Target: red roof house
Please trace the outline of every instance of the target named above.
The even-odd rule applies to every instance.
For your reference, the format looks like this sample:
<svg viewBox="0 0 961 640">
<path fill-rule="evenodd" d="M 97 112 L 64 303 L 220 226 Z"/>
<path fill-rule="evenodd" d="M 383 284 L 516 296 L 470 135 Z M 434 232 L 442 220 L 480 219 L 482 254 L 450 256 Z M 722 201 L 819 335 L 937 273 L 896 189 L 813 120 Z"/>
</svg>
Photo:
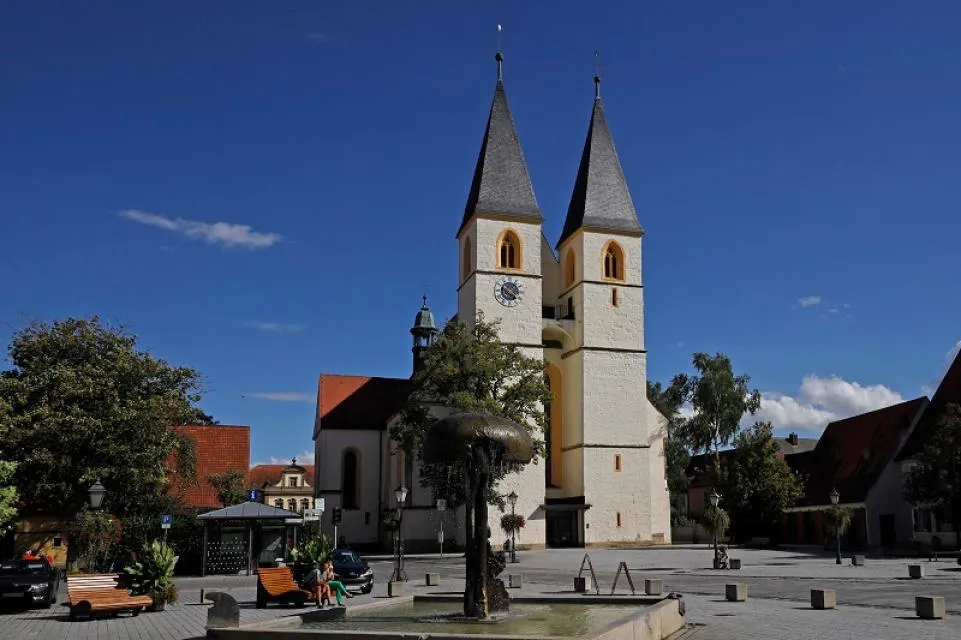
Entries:
<svg viewBox="0 0 961 640">
<path fill-rule="evenodd" d="M 250 426 L 222 425 L 198 425 L 170 426 L 174 430 L 186 434 L 195 442 L 197 483 L 185 487 L 175 479 L 170 494 L 181 494 L 184 506 L 196 508 L 221 507 L 216 492 L 207 480 L 209 476 L 235 470 L 243 471 L 246 478 L 250 465 Z M 169 463 L 172 469 L 176 460 L 170 460 Z"/>
</svg>

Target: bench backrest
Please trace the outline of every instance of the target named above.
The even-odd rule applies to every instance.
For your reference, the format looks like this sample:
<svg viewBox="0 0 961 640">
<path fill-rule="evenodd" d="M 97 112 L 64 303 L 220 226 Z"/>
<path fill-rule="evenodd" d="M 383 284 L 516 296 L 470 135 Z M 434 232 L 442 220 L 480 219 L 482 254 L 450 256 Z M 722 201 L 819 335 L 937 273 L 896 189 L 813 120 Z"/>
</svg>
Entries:
<svg viewBox="0 0 961 640">
<path fill-rule="evenodd" d="M 82 591 L 99 590 L 108 590 L 125 589 L 120 574 L 90 574 L 86 575 L 67 576 L 67 586 L 68 590 Z"/>
<path fill-rule="evenodd" d="M 268 592 L 275 590 L 284 591 L 299 588 L 294 580 L 292 570 L 288 567 L 277 567 L 275 568 L 262 568 L 258 569 L 258 579 Z"/>
</svg>

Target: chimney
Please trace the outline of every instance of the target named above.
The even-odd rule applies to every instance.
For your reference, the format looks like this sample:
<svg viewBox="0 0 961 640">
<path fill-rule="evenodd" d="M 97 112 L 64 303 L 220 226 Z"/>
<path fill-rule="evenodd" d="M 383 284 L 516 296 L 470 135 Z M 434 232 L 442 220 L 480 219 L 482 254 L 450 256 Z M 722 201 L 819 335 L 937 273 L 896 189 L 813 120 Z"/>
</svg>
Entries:
<svg viewBox="0 0 961 640">
<path fill-rule="evenodd" d="M 793 446 L 797 446 L 799 441 L 798 435 L 794 432 L 790 433 L 787 439 L 789 443 Z"/>
</svg>

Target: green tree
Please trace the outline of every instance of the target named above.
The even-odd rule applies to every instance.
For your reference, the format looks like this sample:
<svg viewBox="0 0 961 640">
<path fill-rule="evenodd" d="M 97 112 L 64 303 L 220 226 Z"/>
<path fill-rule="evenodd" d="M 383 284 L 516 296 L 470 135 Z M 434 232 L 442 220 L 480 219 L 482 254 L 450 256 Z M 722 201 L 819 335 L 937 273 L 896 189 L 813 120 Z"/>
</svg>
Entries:
<svg viewBox="0 0 961 640">
<path fill-rule="evenodd" d="M 189 479 L 194 460 L 193 444 L 189 437 L 168 429 L 169 425 L 212 423 L 212 419 L 194 405 L 200 398 L 200 377 L 194 369 L 172 366 L 165 361 L 137 348 L 137 338 L 120 327 L 108 326 L 96 318 L 70 318 L 52 323 L 35 322 L 16 332 L 8 349 L 13 368 L 0 374 L 0 398 L 10 406 L 7 435 L 0 443 L 0 459 L 16 461 L 15 484 L 29 506 L 73 515 L 85 505 L 90 484 L 100 477 L 109 491 L 105 505 L 113 514 L 150 513 L 166 493 L 169 479 L 168 459 L 174 453 L 182 478 Z"/>
<path fill-rule="evenodd" d="M 730 358 L 720 352 L 712 357 L 706 353 L 695 353 L 693 357 L 694 375 L 680 374 L 672 380 L 672 385 L 681 389 L 685 401 L 691 405 L 694 414 L 685 422 L 685 434 L 689 445 L 694 452 L 714 453 L 716 469 L 720 466 L 720 449 L 731 444 L 739 432 L 741 422 L 745 414 L 754 415 L 760 407 L 761 398 L 759 391 L 749 389 L 750 376 L 744 375 L 734 375 Z"/>
<path fill-rule="evenodd" d="M 244 471 L 235 469 L 218 474 L 214 474 L 207 477 L 207 480 L 217 493 L 218 499 L 223 507 L 227 507 L 245 502 L 246 498 L 245 484 L 246 476 Z"/>
<path fill-rule="evenodd" d="M 780 523 L 784 510 L 794 505 L 803 494 L 803 479 L 794 474 L 784 459 L 778 455 L 778 449 L 771 424 L 767 422 L 757 422 L 754 426 L 740 432 L 734 439 L 734 450 L 724 461 L 721 474 L 716 484 L 732 520 L 732 532 L 736 538 L 748 538 L 754 535 L 773 534 Z"/>
<path fill-rule="evenodd" d="M 19 498 L 19 494 L 14 484 L 14 473 L 16 469 L 16 463 L 0 458 L 0 525 L 4 524 L 16 515 Z M 9 405 L 0 396 L 0 444 L 9 438 L 11 412 Z"/>
<path fill-rule="evenodd" d="M 690 460 L 689 445 L 686 438 L 685 430 L 686 422 L 679 412 L 684 400 L 684 390 L 681 384 L 672 384 L 665 388 L 659 382 L 647 380 L 647 397 L 651 403 L 665 419 L 663 432 L 666 475 L 671 501 L 672 522 L 687 515 L 684 505 L 688 487 L 687 467 Z"/>
<path fill-rule="evenodd" d="M 412 377 L 413 390 L 398 422 L 390 431 L 391 436 L 406 454 L 420 461 L 425 430 L 434 419 L 430 408 L 447 407 L 459 412 L 484 412 L 507 418 L 530 429 L 535 441 L 535 459 L 544 452 L 542 435 L 546 424 L 544 407 L 549 400 L 543 361 L 523 354 L 517 346 L 500 342 L 498 338 L 498 322 L 487 322 L 480 314 L 473 328 L 458 320 L 449 321 L 425 355 L 424 366 Z M 446 499 L 450 508 L 463 504 L 465 497 L 465 480 L 462 468 L 454 466 L 423 465 L 422 470 L 422 484 L 432 489 L 434 497 Z M 492 485 L 519 466 L 506 465 L 492 474 Z M 491 503 L 503 507 L 503 498 L 491 491 Z"/>
<path fill-rule="evenodd" d="M 949 403 L 938 419 L 928 441 L 914 460 L 906 481 L 905 497 L 910 502 L 932 508 L 939 517 L 953 522 L 955 532 L 961 531 L 961 404 Z"/>
</svg>

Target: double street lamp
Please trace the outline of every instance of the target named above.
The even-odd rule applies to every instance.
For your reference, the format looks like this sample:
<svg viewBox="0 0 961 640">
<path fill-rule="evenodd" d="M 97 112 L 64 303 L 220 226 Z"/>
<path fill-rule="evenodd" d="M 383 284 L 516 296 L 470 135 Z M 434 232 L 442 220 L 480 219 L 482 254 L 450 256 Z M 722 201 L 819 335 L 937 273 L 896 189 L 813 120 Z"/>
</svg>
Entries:
<svg viewBox="0 0 961 640">
<path fill-rule="evenodd" d="M 714 522 L 712 523 L 713 537 L 714 569 L 717 569 L 718 559 L 718 532 L 717 530 L 719 522 L 716 511 L 721 497 L 717 492 L 716 489 L 712 489 L 709 499 L 711 507 L 715 510 L 714 517 Z"/>
<path fill-rule="evenodd" d="M 395 535 L 394 546 L 394 568 L 390 580 L 391 582 L 402 581 L 406 581 L 407 577 L 404 567 L 404 552 L 402 536 L 403 508 L 408 494 L 408 490 L 404 485 L 400 485 L 395 491 L 395 498 L 397 506 Z"/>
<path fill-rule="evenodd" d="M 835 487 L 830 494 L 830 502 L 835 508 L 834 517 L 835 539 L 835 556 L 836 564 L 838 565 L 842 564 L 840 549 L 840 519 L 837 507 L 840 496 Z"/>
<path fill-rule="evenodd" d="M 516 532 L 517 526 L 515 509 L 518 498 L 516 492 L 512 490 L 506 497 L 511 509 L 511 544 L 510 563 L 517 563 L 516 550 Z"/>
</svg>

